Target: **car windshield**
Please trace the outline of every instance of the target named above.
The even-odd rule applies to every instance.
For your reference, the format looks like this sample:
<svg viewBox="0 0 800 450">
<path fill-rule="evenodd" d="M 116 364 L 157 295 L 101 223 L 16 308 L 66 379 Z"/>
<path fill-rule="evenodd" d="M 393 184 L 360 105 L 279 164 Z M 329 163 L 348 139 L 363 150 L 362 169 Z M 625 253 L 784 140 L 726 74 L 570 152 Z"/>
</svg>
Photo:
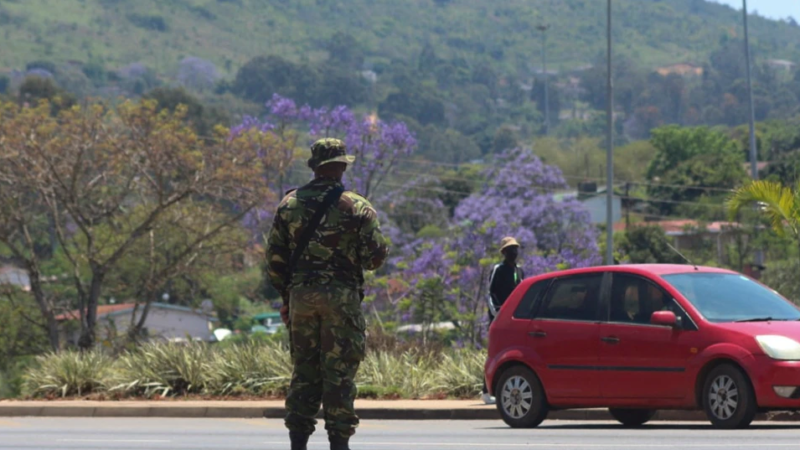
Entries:
<svg viewBox="0 0 800 450">
<path fill-rule="evenodd" d="M 757 321 L 766 321 L 770 320 L 781 321 L 800 320 L 800 310 L 782 297 L 776 292 L 742 275 L 721 273 L 708 273 L 695 272 L 662 276 L 689 300 L 708 321 L 715 322 Z"/>
</svg>

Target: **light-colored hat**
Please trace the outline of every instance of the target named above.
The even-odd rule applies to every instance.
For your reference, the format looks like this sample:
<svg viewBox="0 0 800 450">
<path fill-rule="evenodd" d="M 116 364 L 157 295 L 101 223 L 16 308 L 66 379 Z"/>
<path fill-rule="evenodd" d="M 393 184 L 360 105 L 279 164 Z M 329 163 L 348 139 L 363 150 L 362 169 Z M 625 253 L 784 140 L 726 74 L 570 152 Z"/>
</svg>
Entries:
<svg viewBox="0 0 800 450">
<path fill-rule="evenodd" d="M 501 240 L 501 246 L 500 250 L 501 254 L 506 248 L 517 246 L 515 247 L 520 247 L 520 245 L 516 239 L 512 237 L 506 237 Z"/>
</svg>

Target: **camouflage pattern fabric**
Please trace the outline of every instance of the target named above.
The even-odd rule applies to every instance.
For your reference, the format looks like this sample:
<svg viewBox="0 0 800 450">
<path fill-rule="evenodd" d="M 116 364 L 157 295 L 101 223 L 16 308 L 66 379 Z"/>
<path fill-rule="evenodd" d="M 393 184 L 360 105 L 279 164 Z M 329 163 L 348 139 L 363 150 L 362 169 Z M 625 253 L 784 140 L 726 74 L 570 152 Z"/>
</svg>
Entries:
<svg viewBox="0 0 800 450">
<path fill-rule="evenodd" d="M 342 184 L 337 181 L 319 178 L 289 194 L 280 203 L 268 240 L 267 259 L 267 276 L 277 291 L 286 299 L 290 289 L 295 286 L 337 286 L 359 290 L 363 283 L 363 270 L 375 270 L 382 265 L 388 254 L 387 243 L 381 231 L 376 211 L 364 197 L 349 191 L 344 192 L 339 201 L 323 219 L 289 279 L 289 262 L 296 241 L 329 190 Z"/>
<path fill-rule="evenodd" d="M 347 164 L 351 164 L 355 162 L 355 156 L 346 154 L 346 145 L 338 139 L 326 138 L 316 141 L 311 148 L 312 156 L 308 161 L 308 166 L 313 169 L 328 163 L 339 162 Z"/>
<path fill-rule="evenodd" d="M 325 409 L 326 427 L 330 435 L 344 437 L 354 434 L 358 421 L 353 406 L 356 390 L 354 380 L 359 364 L 363 360 L 365 344 L 365 323 L 361 308 L 361 294 L 364 270 L 375 270 L 382 265 L 388 254 L 387 242 L 381 232 L 376 212 L 365 198 L 352 192 L 344 192 L 339 201 L 324 217 L 294 269 L 290 275 L 289 262 L 297 240 L 328 192 L 341 185 L 339 181 L 319 178 L 289 194 L 280 203 L 268 240 L 267 257 L 267 275 L 273 286 L 289 301 L 291 342 L 294 367 L 293 377 L 286 403 L 287 413 L 286 424 L 290 431 L 312 434 L 316 423 L 314 419 L 322 401 Z"/>
<path fill-rule="evenodd" d="M 287 415 L 285 421 L 288 430 L 309 435 L 315 431 L 316 422 L 314 418 L 319 411 L 321 401 L 324 406 L 325 427 L 329 435 L 346 438 L 354 434 L 359 421 L 354 409 L 354 401 L 357 391 L 354 381 L 356 373 L 365 353 L 365 321 L 361 308 L 361 301 L 357 291 L 340 287 L 325 286 L 321 287 L 298 287 L 291 290 L 290 305 L 292 344 L 292 355 L 294 370 L 286 405 Z"/>
</svg>

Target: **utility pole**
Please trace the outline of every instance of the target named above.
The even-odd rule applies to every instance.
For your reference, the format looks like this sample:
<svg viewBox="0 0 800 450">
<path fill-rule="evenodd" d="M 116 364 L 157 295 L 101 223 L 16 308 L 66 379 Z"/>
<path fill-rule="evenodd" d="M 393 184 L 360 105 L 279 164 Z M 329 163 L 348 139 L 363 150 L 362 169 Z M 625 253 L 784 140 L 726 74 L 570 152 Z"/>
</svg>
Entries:
<svg viewBox="0 0 800 450">
<path fill-rule="evenodd" d="M 607 171 L 606 178 L 607 200 L 607 218 L 606 222 L 607 230 L 606 261 L 607 265 L 614 265 L 613 250 L 613 164 L 613 149 L 614 145 L 613 136 L 613 90 L 612 67 L 612 0 L 607 0 L 607 105 Z"/>
<path fill-rule="evenodd" d="M 630 205 L 631 201 L 630 196 L 630 187 L 631 183 L 626 181 L 625 188 L 625 198 L 624 200 L 626 213 L 625 222 L 625 229 L 627 233 L 630 227 Z"/>
<path fill-rule="evenodd" d="M 751 68 L 751 60 L 749 38 L 749 32 L 748 15 L 747 0 L 743 0 L 743 13 L 744 19 L 746 70 L 748 87 L 749 101 L 750 152 L 751 172 L 753 180 L 758 180 L 757 151 L 755 129 L 755 115 Z"/>
<path fill-rule="evenodd" d="M 745 47 L 746 69 L 749 99 L 749 116 L 750 150 L 751 176 L 754 181 L 759 179 L 758 169 L 756 136 L 755 131 L 755 114 L 754 99 L 751 69 L 752 67 L 750 50 L 747 0 L 743 0 L 743 14 L 745 37 Z M 756 266 L 763 266 L 763 256 L 761 248 L 756 248 L 755 253 Z M 754 240 L 757 236 L 758 230 L 758 221 L 756 218 L 756 225 L 754 231 Z"/>
<path fill-rule="evenodd" d="M 547 69 L 547 32 L 550 26 L 542 24 L 536 27 L 542 34 L 542 46 L 541 50 L 542 56 L 542 62 L 544 81 L 544 94 L 545 124 L 545 135 L 550 135 L 550 115 L 549 92 L 549 81 L 548 83 L 549 75 Z"/>
</svg>

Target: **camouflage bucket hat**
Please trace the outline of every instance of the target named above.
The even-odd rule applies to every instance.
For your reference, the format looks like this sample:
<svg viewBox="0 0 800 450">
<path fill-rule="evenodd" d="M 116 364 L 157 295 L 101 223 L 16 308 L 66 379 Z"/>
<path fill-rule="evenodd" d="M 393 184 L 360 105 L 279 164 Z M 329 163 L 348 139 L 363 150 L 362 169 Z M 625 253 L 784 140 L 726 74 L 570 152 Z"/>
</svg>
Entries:
<svg viewBox="0 0 800 450">
<path fill-rule="evenodd" d="M 312 156 L 308 161 L 308 166 L 313 169 L 317 168 L 328 163 L 339 162 L 347 164 L 352 164 L 355 160 L 355 156 L 346 154 L 346 145 L 341 140 L 329 138 L 316 141 L 311 147 Z"/>
</svg>

